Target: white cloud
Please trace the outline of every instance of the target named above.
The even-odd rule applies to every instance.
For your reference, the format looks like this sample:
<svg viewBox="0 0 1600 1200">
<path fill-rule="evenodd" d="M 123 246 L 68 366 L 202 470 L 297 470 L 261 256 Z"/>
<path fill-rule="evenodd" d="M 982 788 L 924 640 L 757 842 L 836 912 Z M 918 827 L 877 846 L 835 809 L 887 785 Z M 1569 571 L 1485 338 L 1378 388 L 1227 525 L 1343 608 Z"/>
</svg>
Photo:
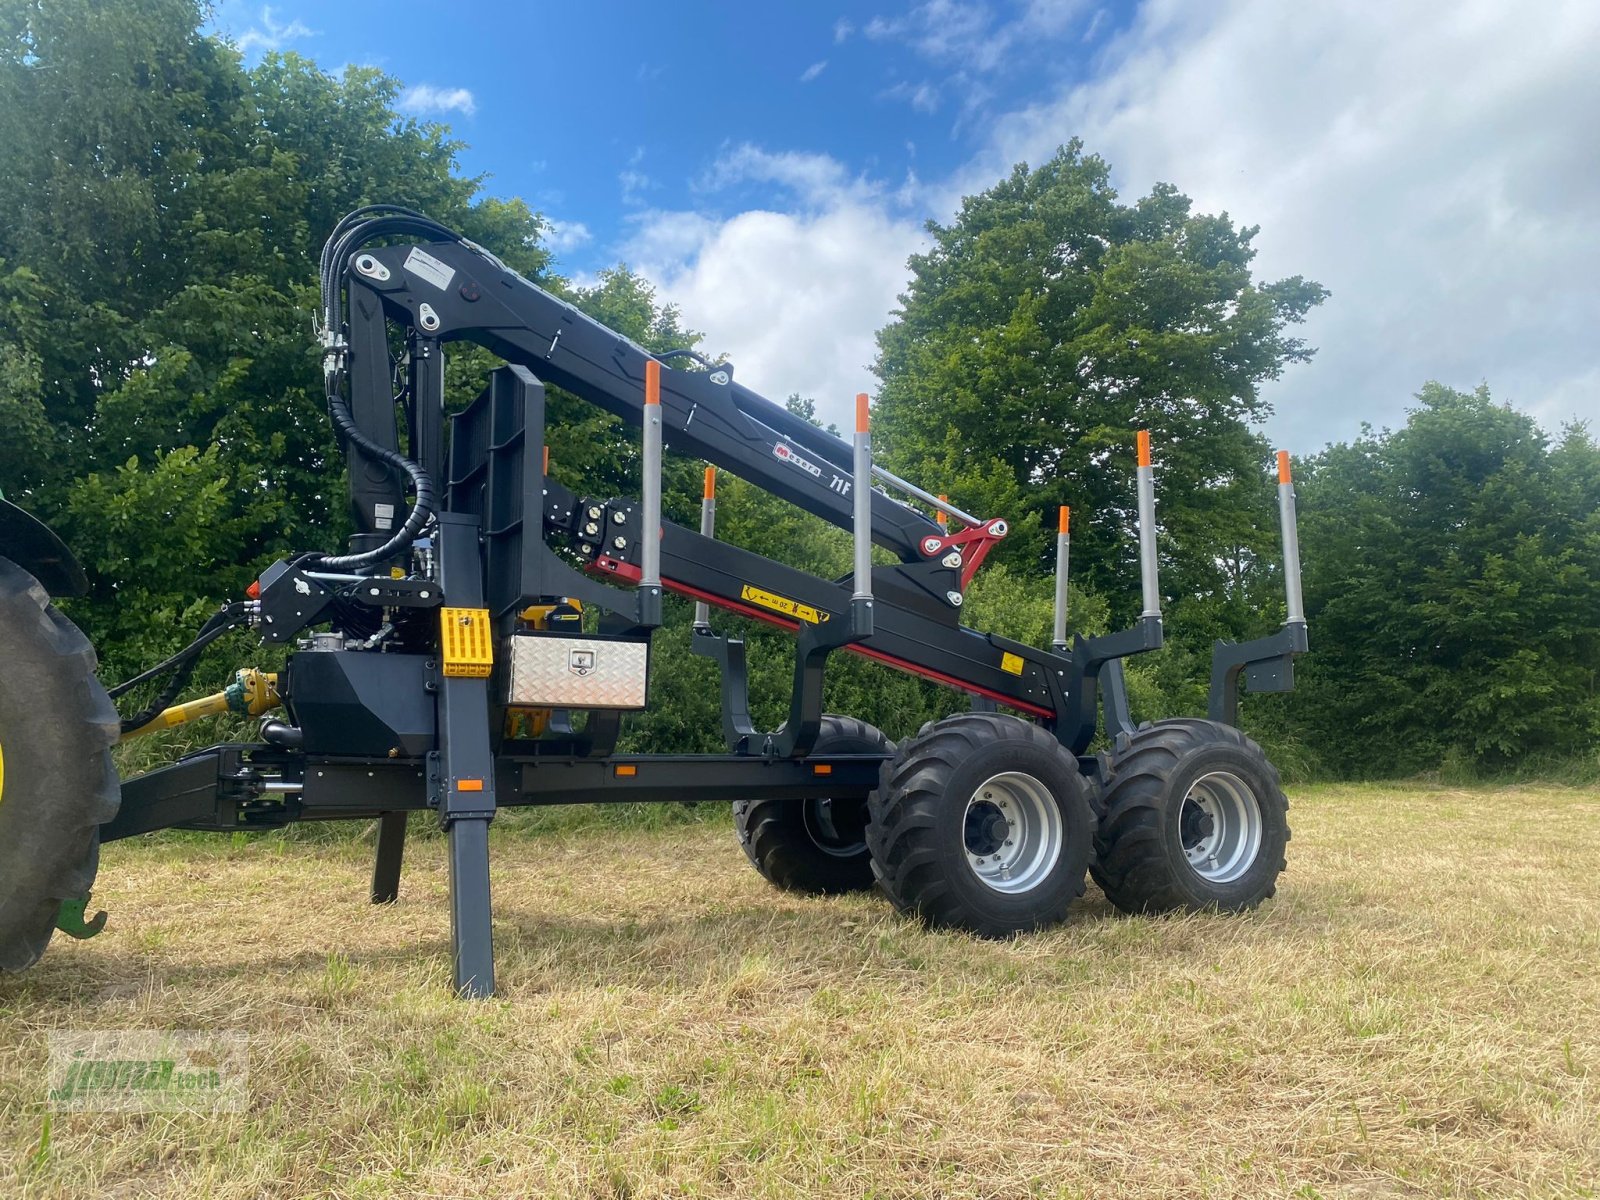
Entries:
<svg viewBox="0 0 1600 1200">
<path fill-rule="evenodd" d="M 650 211 L 637 216 L 626 253 L 760 392 L 779 397 L 796 390 L 816 398 L 830 419 L 842 420 L 848 396 L 868 383 L 874 331 L 886 322 L 906 279 L 905 258 L 924 245 L 921 217 L 950 220 L 963 196 L 990 186 L 1020 160 L 1038 164 L 1074 133 L 1109 160 L 1127 201 L 1168 180 L 1193 197 L 1198 211 L 1230 213 L 1238 224 L 1259 224 L 1257 278 L 1306 274 L 1334 292 L 1301 331 L 1320 352 L 1264 390 L 1277 409 L 1267 432 L 1299 450 L 1355 435 L 1362 420 L 1395 425 L 1421 383 L 1431 378 L 1467 389 L 1486 379 L 1497 396 L 1534 413 L 1550 430 L 1567 418 L 1600 419 L 1600 372 L 1593 340 L 1600 315 L 1600 170 L 1590 126 L 1600 107 L 1600 5 L 1547 1 L 1536 18 L 1488 0 L 1466 0 L 1448 9 L 1339 0 L 1308 8 L 1264 0 L 1233 0 L 1198 6 L 1178 0 L 1148 0 L 1130 25 L 1105 42 L 1093 77 L 992 121 L 979 153 L 950 177 L 891 185 L 860 176 L 830 156 L 741 145 L 726 149 L 696 185 L 712 201 L 734 182 L 778 188 L 759 210 L 729 215 Z M 1037 2 L 1015 20 L 1054 21 L 1062 39 L 1077 39 L 1093 19 L 1081 5 Z M 881 18 L 873 36 L 916 37 L 922 29 Z"/>
<path fill-rule="evenodd" d="M 835 23 L 833 31 L 835 44 L 841 44 L 848 40 L 855 31 L 855 26 L 851 21 L 845 18 L 840 18 Z"/>
<path fill-rule="evenodd" d="M 642 203 L 646 193 L 657 186 L 655 182 L 648 174 L 630 168 L 619 172 L 618 179 L 623 203 L 631 206 Z"/>
<path fill-rule="evenodd" d="M 875 195 L 880 189 L 863 177 L 852 177 L 842 163 L 828 155 L 795 151 L 769 152 L 747 142 L 723 150 L 712 167 L 695 180 L 695 189 L 703 193 L 720 190 L 737 183 L 759 183 L 774 184 L 789 190 L 807 207 L 834 207 L 847 200 L 865 200 Z"/>
<path fill-rule="evenodd" d="M 476 112 L 476 103 L 473 93 L 465 87 L 446 88 L 427 84 L 420 84 L 407 89 L 399 98 L 397 106 L 400 111 L 415 115 L 431 115 L 455 112 L 470 116 Z"/>
<path fill-rule="evenodd" d="M 681 214 L 667 214 L 666 228 L 644 224 L 631 246 L 629 258 L 684 312 L 686 323 L 705 332 L 708 349 L 729 352 L 740 381 L 775 400 L 797 392 L 815 399 L 824 418 L 844 425 L 854 393 L 875 387 L 869 366 L 875 354 L 874 333 L 885 321 L 904 282 L 903 254 L 885 254 L 885 247 L 913 248 L 919 235 L 915 226 L 893 220 L 877 207 L 851 204 L 814 213 L 744 212 L 731 219 L 702 228 L 692 258 L 672 257 L 671 248 L 681 249 Z"/>
<path fill-rule="evenodd" d="M 593 239 L 592 233 L 585 223 L 574 221 L 564 221 L 546 218 L 548 229 L 543 239 L 546 245 L 557 254 L 571 250 L 588 243 Z"/>
<path fill-rule="evenodd" d="M 925 81 L 913 85 L 907 82 L 902 81 L 879 93 L 880 98 L 902 101 L 910 105 L 914 110 L 929 114 L 935 113 L 939 106 L 939 91 L 935 86 Z"/>
<path fill-rule="evenodd" d="M 919 223 L 895 213 L 891 194 L 823 154 L 773 153 L 742 144 L 726 151 L 697 185 L 703 192 L 738 183 L 767 183 L 785 191 L 792 202 L 792 211 L 752 210 L 723 220 L 700 213 L 655 211 L 641 214 L 623 251 L 625 259 L 657 285 L 663 296 L 680 305 L 690 326 L 705 331 L 710 350 L 730 353 L 740 381 L 775 399 L 797 391 L 816 400 L 825 419 L 846 423 L 853 394 L 873 387 L 869 366 L 875 354 L 874 332 L 886 322 L 906 279 L 905 258 L 923 242 Z"/>
<path fill-rule="evenodd" d="M 1467 389 L 1486 379 L 1497 396 L 1535 412 L 1545 423 L 1600 415 L 1592 337 L 1600 321 L 1600 178 L 1591 126 L 1600 106 L 1600 7 L 1587 3 L 1545 3 L 1536 14 L 1483 0 L 1449 6 L 1373 6 L 1352 0 L 1306 7 L 1251 0 L 1204 6 L 1151 0 L 1113 44 L 1097 79 L 998 122 L 990 147 L 944 197 L 987 184 L 1017 159 L 1037 162 L 1074 131 L 1111 162 L 1125 194 L 1143 194 L 1155 180 L 1172 181 L 1204 211 L 1228 211 L 1239 223 L 1259 224 L 1257 277 L 1305 274 L 1334 293 L 1304 329 L 1319 355 L 1265 390 L 1278 409 L 1268 431 L 1301 447 L 1355 434 L 1358 420 L 1397 424 L 1412 393 L 1431 377 Z"/>
<path fill-rule="evenodd" d="M 1083 23 L 1087 0 L 1024 0 L 1015 16 L 1000 18 L 989 4 L 964 0 L 919 0 L 894 17 L 874 16 L 862 30 L 870 40 L 902 42 L 926 60 L 936 64 L 958 67 L 965 72 L 988 73 L 1009 65 L 1014 56 L 1060 38 Z M 1096 12 L 1089 17 L 1090 24 L 1099 23 L 1104 13 Z"/>
<path fill-rule="evenodd" d="M 311 29 L 297 17 L 281 22 L 274 15 L 274 9 L 270 6 L 263 6 L 259 14 L 259 25 L 249 28 L 236 39 L 235 44 L 240 53 L 248 53 L 253 50 L 273 51 L 280 49 L 289 42 L 318 36 L 318 32 Z"/>
<path fill-rule="evenodd" d="M 799 81 L 803 84 L 812 82 L 819 77 L 828 66 L 828 60 L 818 60 L 805 69 L 799 77 Z"/>
</svg>

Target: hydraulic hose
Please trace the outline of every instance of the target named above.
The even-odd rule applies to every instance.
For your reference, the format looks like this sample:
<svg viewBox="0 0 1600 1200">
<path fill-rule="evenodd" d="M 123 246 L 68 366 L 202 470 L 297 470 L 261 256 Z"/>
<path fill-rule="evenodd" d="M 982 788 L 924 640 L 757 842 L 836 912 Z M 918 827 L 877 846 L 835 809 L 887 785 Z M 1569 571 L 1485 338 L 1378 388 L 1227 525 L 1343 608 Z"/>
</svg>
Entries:
<svg viewBox="0 0 1600 1200">
<path fill-rule="evenodd" d="M 170 706 L 187 684 L 204 649 L 222 635 L 246 620 L 246 605 L 241 601 L 227 606 L 208 619 L 193 642 L 167 659 L 146 671 L 108 690 L 109 697 L 116 699 L 138 685 L 172 671 L 173 675 L 158 697 L 146 708 L 133 716 L 121 719 L 121 731 L 127 733 L 146 726 Z"/>
<path fill-rule="evenodd" d="M 433 480 L 421 465 L 369 439 L 357 427 L 348 405 L 337 391 L 337 375 L 331 384 L 328 398 L 330 417 L 341 436 L 367 454 L 401 471 L 409 477 L 414 494 L 413 506 L 404 523 L 387 541 L 377 547 L 357 553 L 333 556 L 317 555 L 308 561 L 323 569 L 358 570 L 383 562 L 409 546 L 434 516 L 436 501 Z"/>
<path fill-rule="evenodd" d="M 415 498 L 410 512 L 400 528 L 380 546 L 357 553 L 313 556 L 309 561 L 325 569 L 360 570 L 376 565 L 406 549 L 428 524 L 436 510 L 434 483 L 422 465 L 372 441 L 360 430 L 342 393 L 345 374 L 341 352 L 330 348 L 335 365 L 327 377 L 327 396 L 330 419 L 343 442 L 407 475 Z M 356 250 L 380 237 L 398 234 L 419 235 L 442 240 L 460 241 L 459 235 L 422 214 L 401 206 L 382 204 L 362 207 L 343 217 L 323 247 L 319 266 L 326 345 L 333 347 L 333 334 L 343 327 L 340 267 Z"/>
</svg>

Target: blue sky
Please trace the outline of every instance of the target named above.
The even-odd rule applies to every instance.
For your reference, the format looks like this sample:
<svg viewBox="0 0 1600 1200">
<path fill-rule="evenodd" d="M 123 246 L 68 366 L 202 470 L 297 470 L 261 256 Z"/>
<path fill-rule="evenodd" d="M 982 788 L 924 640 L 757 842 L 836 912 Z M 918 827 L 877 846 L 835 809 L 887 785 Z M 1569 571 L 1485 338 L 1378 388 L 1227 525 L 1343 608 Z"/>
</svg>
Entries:
<svg viewBox="0 0 1600 1200">
<path fill-rule="evenodd" d="M 987 120 L 1085 75 L 1095 52 L 1127 19 L 1130 7 L 1038 3 L 1009 14 L 957 3 L 900 12 L 881 4 L 521 3 L 498 0 L 444 6 L 409 2 L 308 4 L 285 0 L 272 6 L 226 2 L 214 22 L 255 60 L 269 48 L 297 50 L 333 69 L 349 61 L 376 66 L 406 82 L 409 111 L 450 123 L 471 146 L 462 159 L 468 171 L 487 173 L 489 191 L 522 196 L 559 224 L 562 266 L 590 273 L 617 260 L 645 211 L 690 210 L 726 215 L 771 202 L 767 181 L 720 175 L 717 161 L 740 146 L 827 153 L 850 174 L 890 181 L 951 175 L 981 146 Z M 975 56 L 973 41 L 988 37 L 986 48 Z"/>
<path fill-rule="evenodd" d="M 1167 179 L 1195 198 L 1198 207 L 1259 226 L 1260 276 L 1311 275 L 1335 293 L 1304 331 L 1320 354 L 1267 386 L 1273 438 L 1303 450 L 1357 434 L 1361 421 L 1394 425 L 1424 380 L 1490 388 L 1546 424 L 1600 417 L 1600 165 L 1591 130 L 1600 106 L 1600 5 L 1574 0 L 1397 5 L 1331 0 L 1309 7 L 1268 0 L 888 0 L 858 4 L 598 3 L 253 3 L 225 0 L 213 22 L 254 60 L 270 49 L 297 50 L 334 71 L 348 63 L 373 64 L 403 81 L 406 112 L 448 122 L 470 146 L 462 161 L 494 194 L 522 196 L 551 220 L 561 269 L 580 280 L 621 259 L 643 272 L 750 384 L 771 395 L 810 394 L 833 416 L 873 380 L 865 370 L 928 218 L 949 219 L 962 196 L 989 185 L 1016 161 L 1038 161 L 1075 133 L 1110 160 L 1125 196 Z"/>
</svg>

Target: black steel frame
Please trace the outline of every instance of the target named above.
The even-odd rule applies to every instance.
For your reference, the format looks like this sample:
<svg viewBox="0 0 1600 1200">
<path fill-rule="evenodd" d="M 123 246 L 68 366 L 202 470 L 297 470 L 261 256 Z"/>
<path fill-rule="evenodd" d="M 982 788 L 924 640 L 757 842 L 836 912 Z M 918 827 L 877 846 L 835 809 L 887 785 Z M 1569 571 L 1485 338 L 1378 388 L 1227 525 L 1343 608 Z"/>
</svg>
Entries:
<svg viewBox="0 0 1600 1200">
<path fill-rule="evenodd" d="M 724 801 L 745 797 L 864 799 L 877 782 L 881 757 L 810 755 L 821 723 L 825 663 L 841 647 L 966 692 L 977 709 L 1005 706 L 1045 723 L 1088 774 L 1100 768 L 1087 751 L 1101 723 L 1110 737 L 1132 730 L 1120 660 L 1162 646 L 1160 617 L 1055 653 L 960 625 L 961 572 L 947 562 L 946 531 L 922 512 L 873 490 L 870 537 L 899 561 L 872 569 L 872 600 L 853 594 L 851 582 L 822 579 L 666 521 L 659 532 L 662 587 L 796 632 L 794 682 L 788 719 L 779 731 L 758 731 L 750 717 L 744 642 L 697 628 L 692 649 L 719 664 L 726 755 L 616 755 L 619 714 L 594 711 L 579 728 L 562 712 L 538 741 L 495 743 L 500 714 L 491 679 L 445 676 L 435 661 L 409 666 L 434 707 L 407 735 L 433 745 L 424 755 L 369 746 L 350 754 L 309 753 L 300 730 L 276 734 L 276 744 L 217 746 L 124 782 L 122 812 L 101 831 L 106 842 L 161 829 L 267 829 L 300 820 L 368 818 L 379 822 L 370 898 L 380 904 L 397 898 L 408 813 L 432 809 L 449 837 L 455 986 L 462 995 L 488 995 L 494 988 L 488 849 L 488 828 L 499 808 L 564 803 Z M 646 637 L 661 623 L 660 591 L 641 587 L 640 502 L 631 498 L 578 496 L 545 476 L 545 383 L 554 384 L 638 427 L 644 422 L 644 379 L 650 353 L 463 242 L 364 249 L 344 265 L 347 323 L 341 332 L 348 401 L 354 424 L 374 446 L 405 452 L 445 487 L 425 576 L 394 580 L 377 570 L 345 599 L 378 606 L 485 608 L 499 636 L 510 634 L 527 605 L 571 596 L 607 613 L 605 629 Z M 734 381 L 732 367 L 695 360 L 699 369 L 661 370 L 661 423 L 672 450 L 711 462 L 842 528 L 852 529 L 854 478 L 851 446 Z M 261 576 L 260 630 L 268 641 L 290 642 L 320 623 L 340 628 L 340 585 L 288 559 Z M 1292 656 L 1306 648 L 1303 626 L 1242 646 L 1217 646 L 1211 715 L 1232 721 L 1241 675 L 1256 689 L 1285 689 L 1292 681 Z M 353 441 L 348 446 L 354 552 L 381 546 L 406 506 L 403 480 L 392 466 Z M 485 346 L 507 362 L 446 434 L 443 399 L 444 347 L 459 339 Z M 377 712 L 379 673 L 364 670 L 375 649 L 340 647 L 353 716 Z M 389 335 L 400 328 L 406 348 L 405 439 L 397 416 Z M 594 515 L 626 548 L 584 534 Z M 786 601 L 783 611 L 750 600 L 751 590 Z"/>
</svg>

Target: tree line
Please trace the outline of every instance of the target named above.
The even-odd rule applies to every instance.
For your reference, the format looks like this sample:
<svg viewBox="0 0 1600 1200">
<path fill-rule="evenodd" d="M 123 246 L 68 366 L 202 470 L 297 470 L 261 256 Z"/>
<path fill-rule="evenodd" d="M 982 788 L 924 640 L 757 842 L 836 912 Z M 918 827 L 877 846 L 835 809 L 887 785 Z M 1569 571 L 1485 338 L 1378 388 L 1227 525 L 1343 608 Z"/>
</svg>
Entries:
<svg viewBox="0 0 1600 1200">
<path fill-rule="evenodd" d="M 345 211 L 376 200 L 409 204 L 464 232 L 526 275 L 651 349 L 710 346 L 625 265 L 577 287 L 555 269 L 542 216 L 460 171 L 451 131 L 397 114 L 398 81 L 368 67 L 330 73 L 296 54 L 269 55 L 255 68 L 204 30 L 205 8 L 194 0 L 37 0 L 0 6 L 0 212 L 0 489 L 54 524 L 87 564 L 93 591 L 70 608 L 100 648 L 104 675 L 122 679 L 175 649 L 220 601 L 238 595 L 265 563 L 290 550 L 339 546 L 345 533 L 343 466 L 321 405 L 319 363 L 309 333 L 321 239 Z M 895 315 L 878 335 L 877 441 L 891 468 L 1014 530 L 972 586 L 964 620 L 1038 645 L 1048 641 L 1055 507 L 1074 509 L 1073 628 L 1092 634 L 1127 624 L 1137 611 L 1132 429 L 1150 428 L 1156 446 L 1167 649 L 1129 664 L 1138 717 L 1202 711 L 1212 641 L 1260 636 L 1284 619 L 1270 448 L 1257 431 L 1268 410 L 1260 386 L 1314 353 L 1295 329 L 1328 294 L 1310 279 L 1259 280 L 1252 269 L 1254 229 L 1202 213 L 1169 184 L 1129 203 L 1111 185 L 1111 166 L 1073 141 L 1039 166 L 1021 165 L 930 231 Z M 1584 426 L 1548 431 L 1488 393 L 1422 381 L 1406 422 L 1296 460 L 1311 646 L 1292 696 L 1247 698 L 1243 720 L 1293 772 L 1357 776 L 1593 759 L 1600 734 L 1600 448 Z M 688 653 L 689 605 L 673 603 L 656 642 L 652 710 L 629 722 L 634 749 L 715 750 L 719 731 L 714 667 Z M 850 570 L 845 534 L 727 476 L 719 492 L 719 535 L 822 575 Z M 552 473 L 592 495 L 634 491 L 636 438 L 596 409 L 556 392 L 551 403 Z M 902 736 L 965 699 L 843 654 L 829 676 L 829 704 Z M 757 717 L 780 721 L 791 669 L 788 635 L 720 617 L 749 636 Z M 468 402 L 493 362 L 482 351 L 452 349 L 446 378 L 452 407 Z M 698 464 L 669 459 L 667 516 L 694 524 Z M 242 637 L 210 655 L 205 686 L 250 650 Z"/>
</svg>

